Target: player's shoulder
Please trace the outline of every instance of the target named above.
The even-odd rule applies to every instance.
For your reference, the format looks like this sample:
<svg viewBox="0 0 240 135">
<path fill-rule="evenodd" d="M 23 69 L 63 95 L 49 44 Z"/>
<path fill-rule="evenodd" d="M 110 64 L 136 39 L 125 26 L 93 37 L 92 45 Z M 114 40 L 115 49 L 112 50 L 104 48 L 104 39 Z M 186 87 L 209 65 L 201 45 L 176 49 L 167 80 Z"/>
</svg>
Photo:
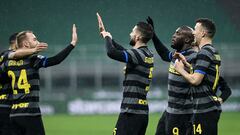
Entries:
<svg viewBox="0 0 240 135">
<path fill-rule="evenodd" d="M 189 48 L 191 49 L 187 49 L 184 53 L 182 53 L 184 56 L 197 55 L 198 52 L 196 51 L 192 48 Z"/>
<path fill-rule="evenodd" d="M 5 56 L 9 54 L 11 52 L 13 52 L 13 50 L 5 50 L 1 52 L 0 55 L 1 56 Z"/>
<path fill-rule="evenodd" d="M 138 48 L 134 48 L 130 50 L 144 57 L 147 57 L 145 56 L 149 57 L 153 57 L 153 51 L 149 50 L 148 47 L 142 47 Z"/>
<path fill-rule="evenodd" d="M 197 55 L 198 55 L 198 57 L 202 56 L 211 58 L 212 57 L 213 57 L 216 52 L 214 47 L 211 45 L 204 45 L 199 51 Z"/>
<path fill-rule="evenodd" d="M 202 53 L 207 53 L 214 54 L 218 52 L 217 50 L 213 45 L 207 44 L 208 45 L 204 45 L 199 52 Z"/>
<path fill-rule="evenodd" d="M 26 58 L 29 59 L 30 61 L 43 60 L 46 58 L 46 57 L 42 55 L 36 54 L 32 54 L 34 55 L 30 55 L 30 56 Z"/>
<path fill-rule="evenodd" d="M 189 53 L 186 57 L 185 55 L 187 61 L 190 63 L 192 63 L 197 59 L 197 55 L 198 53 L 194 51 L 194 52 Z"/>
<path fill-rule="evenodd" d="M 12 50 L 5 50 L 1 52 L 0 55 L 0 63 L 1 63 L 7 60 L 8 58 L 9 53 L 14 51 Z"/>
</svg>

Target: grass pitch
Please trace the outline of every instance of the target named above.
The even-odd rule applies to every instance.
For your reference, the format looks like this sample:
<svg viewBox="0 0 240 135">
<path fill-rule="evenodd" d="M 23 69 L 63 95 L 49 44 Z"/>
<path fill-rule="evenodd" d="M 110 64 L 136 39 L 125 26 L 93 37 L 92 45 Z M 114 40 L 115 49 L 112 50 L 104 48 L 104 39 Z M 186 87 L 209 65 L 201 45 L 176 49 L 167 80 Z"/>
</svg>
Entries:
<svg viewBox="0 0 240 135">
<path fill-rule="evenodd" d="M 118 117 L 118 115 L 80 115 L 76 116 L 62 115 L 54 115 L 52 116 L 45 116 L 43 117 L 46 133 L 46 135 L 112 135 L 112 131 L 114 127 Z M 221 116 L 219 124 L 219 135 L 236 135 L 240 134 L 240 126 L 239 122 L 240 118 L 240 112 L 225 112 L 221 114 Z M 150 114 L 149 121 L 149 122 L 146 135 L 154 135 L 156 129 L 157 123 L 161 115 L 162 114 Z"/>
</svg>

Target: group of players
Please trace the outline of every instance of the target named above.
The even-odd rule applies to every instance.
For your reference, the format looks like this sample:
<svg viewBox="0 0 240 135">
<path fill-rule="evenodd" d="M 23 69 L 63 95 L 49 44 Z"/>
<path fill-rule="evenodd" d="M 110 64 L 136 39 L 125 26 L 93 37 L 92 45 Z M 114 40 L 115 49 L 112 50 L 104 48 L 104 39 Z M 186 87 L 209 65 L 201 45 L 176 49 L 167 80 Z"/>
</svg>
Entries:
<svg viewBox="0 0 240 135">
<path fill-rule="evenodd" d="M 174 51 L 170 52 L 164 44 L 159 39 L 154 31 L 154 27 L 153 20 L 149 17 L 143 22 L 139 22 L 135 25 L 130 34 L 130 44 L 133 49 L 126 49 L 112 39 L 112 35 L 106 31 L 101 18 L 99 14 L 97 14 L 100 32 L 102 36 L 106 41 L 106 45 L 107 55 L 112 59 L 126 63 L 124 70 L 125 76 L 123 83 L 123 97 L 121 105 L 121 111 L 116 126 L 113 131 L 113 135 L 145 135 L 148 123 L 148 118 L 149 110 L 147 98 L 147 94 L 150 89 L 150 85 L 153 77 L 154 61 L 153 53 L 148 48 L 147 43 L 152 40 L 155 48 L 162 60 L 170 63 L 168 79 L 168 105 L 157 126 L 156 135 L 217 135 L 217 129 L 221 111 L 221 104 L 231 95 L 231 91 L 227 84 L 221 76 L 219 71 L 221 63 L 220 55 L 212 44 L 212 41 L 216 30 L 215 25 L 212 21 L 206 18 L 201 18 L 197 20 L 194 30 L 188 26 L 182 26 L 177 29 L 172 37 L 172 47 Z M 70 44 L 55 56 L 48 58 L 37 53 L 47 49 L 48 45 L 38 41 L 32 31 L 24 31 L 13 34 L 9 39 L 10 49 L 1 53 L 0 64 L 0 135 L 45 135 L 39 104 L 39 92 L 40 88 L 39 83 L 39 69 L 57 65 L 65 59 L 76 45 L 78 38 L 75 24 L 73 25 L 72 32 L 72 40 Z M 221 91 L 220 95 L 216 94 Z"/>
<path fill-rule="evenodd" d="M 77 26 L 73 25 L 72 32 L 72 40 L 70 44 L 55 56 L 47 58 L 47 57 L 38 54 L 38 52 L 44 51 L 49 46 L 45 43 L 39 42 L 35 36 L 32 31 L 24 31 L 13 34 L 9 39 L 10 46 L 9 50 L 1 52 L 0 65 L 1 65 L 0 70 L 0 135 L 45 135 L 44 127 L 42 122 L 41 113 L 39 105 L 40 78 L 38 69 L 56 65 L 63 61 L 69 54 L 76 45 L 78 39 L 77 34 L 76 27 Z"/>
<path fill-rule="evenodd" d="M 194 30 L 188 26 L 182 26 L 176 29 L 176 30 L 172 37 L 172 47 L 174 51 L 170 52 L 166 46 L 159 40 L 154 30 L 153 20 L 149 17 L 146 20 L 146 22 L 140 22 L 135 25 L 130 34 L 130 44 L 133 49 L 126 49 L 117 43 L 113 39 L 111 34 L 105 30 L 102 20 L 99 14 L 97 14 L 98 18 L 100 33 L 106 41 L 106 47 L 108 56 L 112 59 L 126 63 L 125 72 L 125 77 L 123 83 L 123 97 L 121 105 L 121 111 L 116 126 L 113 131 L 113 135 L 145 135 L 148 123 L 148 116 L 149 110 L 148 105 L 147 96 L 152 78 L 152 74 L 154 66 L 154 61 L 153 54 L 148 48 L 147 43 L 152 40 L 155 48 L 162 60 L 170 63 L 168 78 L 168 104 L 166 109 L 162 115 L 157 126 L 156 135 L 218 135 L 218 123 L 221 112 L 221 105 L 231 94 L 231 90 L 225 81 L 220 75 L 221 58 L 218 52 L 214 47 L 212 41 L 216 31 L 215 25 L 213 21 L 207 18 L 200 18 L 196 20 L 196 24 Z"/>
</svg>

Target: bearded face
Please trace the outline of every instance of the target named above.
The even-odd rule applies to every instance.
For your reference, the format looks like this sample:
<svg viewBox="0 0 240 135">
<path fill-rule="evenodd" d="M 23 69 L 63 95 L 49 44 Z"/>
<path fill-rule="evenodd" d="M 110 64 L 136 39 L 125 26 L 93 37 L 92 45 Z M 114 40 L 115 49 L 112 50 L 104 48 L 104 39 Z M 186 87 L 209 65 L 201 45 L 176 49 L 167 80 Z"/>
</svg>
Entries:
<svg viewBox="0 0 240 135">
<path fill-rule="evenodd" d="M 130 42 L 128 43 L 132 46 L 135 46 L 136 42 L 134 37 L 130 37 Z"/>
<path fill-rule="evenodd" d="M 137 26 L 135 26 L 132 30 L 132 32 L 130 34 L 130 40 L 129 44 L 132 46 L 136 46 L 135 45 L 137 41 L 137 38 L 140 34 L 138 30 L 137 31 Z"/>
</svg>

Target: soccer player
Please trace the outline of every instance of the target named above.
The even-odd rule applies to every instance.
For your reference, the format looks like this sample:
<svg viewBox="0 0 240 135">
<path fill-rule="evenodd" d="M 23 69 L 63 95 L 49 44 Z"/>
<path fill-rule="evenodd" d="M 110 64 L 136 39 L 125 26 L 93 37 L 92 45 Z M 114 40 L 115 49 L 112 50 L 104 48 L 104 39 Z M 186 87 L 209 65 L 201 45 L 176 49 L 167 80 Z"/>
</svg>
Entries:
<svg viewBox="0 0 240 135">
<path fill-rule="evenodd" d="M 197 59 L 194 68 L 194 73 L 192 74 L 188 73 L 184 68 L 184 63 L 180 60 L 175 60 L 175 70 L 183 76 L 191 85 L 195 85 L 193 92 L 194 113 L 193 118 L 193 134 L 217 135 L 218 129 L 218 122 L 220 117 L 221 109 L 221 104 L 216 98 L 216 89 L 219 79 L 219 69 L 221 62 L 220 56 L 218 52 L 212 44 L 212 42 L 216 29 L 215 24 L 209 19 L 205 18 L 201 18 L 196 20 L 195 30 L 194 31 L 195 41 L 198 46 L 200 50 L 197 55 Z"/>
<path fill-rule="evenodd" d="M 72 40 L 70 45 L 69 45 L 59 53 L 52 57 L 48 58 L 44 56 L 38 55 L 33 55 L 21 59 L 13 60 L 7 60 L 4 64 L 4 69 L 9 77 L 11 81 L 11 87 L 13 92 L 12 99 L 12 104 L 10 116 L 11 123 L 13 135 L 45 135 L 44 127 L 42 122 L 41 113 L 39 106 L 39 92 L 40 88 L 39 75 L 39 69 L 43 67 L 47 67 L 52 66 L 58 64 L 64 60 L 69 54 L 76 45 L 77 41 L 77 37 L 76 28 L 73 24 L 72 33 Z M 30 31 L 24 31 L 19 33 L 17 37 L 17 43 L 18 47 L 23 49 L 30 48 L 34 48 L 39 42 L 34 34 Z"/>
<path fill-rule="evenodd" d="M 182 26 L 177 28 L 175 32 L 172 37 L 172 43 L 171 47 L 176 50 L 173 52 L 169 51 L 158 38 L 155 32 L 152 39 L 157 52 L 164 61 L 170 62 L 168 78 L 168 105 L 166 110 L 163 114 L 159 121 L 155 135 L 186 135 L 187 130 L 189 126 L 191 126 L 190 120 L 193 112 L 191 96 L 191 86 L 185 79 L 185 78 L 175 71 L 174 67 L 174 63 L 177 58 L 174 56 L 174 52 L 178 52 L 185 56 L 188 62 L 192 63 L 195 59 L 197 54 L 193 47 L 192 42 L 193 44 L 194 38 L 193 33 L 193 29 L 188 26 Z M 149 17 L 146 21 L 154 27 L 152 19 Z M 193 69 L 189 69 L 188 72 L 191 73 Z"/>
<path fill-rule="evenodd" d="M 0 54 L 0 63 L 2 63 L 7 59 L 13 59 L 22 58 L 22 57 L 36 53 L 37 53 L 46 49 L 47 49 L 47 44 L 45 44 L 41 43 L 37 45 L 37 46 L 33 48 L 24 49 L 20 49 L 18 48 L 17 50 L 17 43 L 16 38 L 18 34 L 19 33 L 16 33 L 12 34 L 9 38 L 9 46 L 10 46 L 8 50 L 2 51 Z"/>
<path fill-rule="evenodd" d="M 123 97 L 121 105 L 121 111 L 117 121 L 116 126 L 113 132 L 114 135 L 145 135 L 146 130 L 148 123 L 148 116 L 149 110 L 148 105 L 147 96 L 152 78 L 153 64 L 153 53 L 148 49 L 147 45 L 148 41 L 152 38 L 153 33 L 153 29 L 149 24 L 142 22 L 137 23 L 132 30 L 130 34 L 131 39 L 130 44 L 133 48 L 131 49 L 126 49 L 124 48 L 113 40 L 111 34 L 108 32 L 106 32 L 100 17 L 98 14 L 99 27 L 102 35 L 106 42 L 107 55 L 112 59 L 122 62 L 126 63 L 125 78 L 123 82 Z"/>
<path fill-rule="evenodd" d="M 2 63 L 3 63 L 8 59 L 13 59 L 20 58 L 25 56 L 30 55 L 37 52 L 45 50 L 47 47 L 46 45 L 40 44 L 34 48 L 30 49 L 22 49 L 16 50 L 16 37 L 18 33 L 14 33 L 14 34 L 10 36 L 9 41 L 10 46 L 9 50 L 3 51 L 0 56 L 1 56 L 0 59 L 1 71 L 0 76 L 0 135 L 9 135 L 11 130 L 10 127 L 10 122 L 9 115 L 11 108 L 11 103 L 9 97 L 11 93 L 8 88 L 10 83 L 7 76 L 5 72 L 2 71 Z"/>
</svg>

